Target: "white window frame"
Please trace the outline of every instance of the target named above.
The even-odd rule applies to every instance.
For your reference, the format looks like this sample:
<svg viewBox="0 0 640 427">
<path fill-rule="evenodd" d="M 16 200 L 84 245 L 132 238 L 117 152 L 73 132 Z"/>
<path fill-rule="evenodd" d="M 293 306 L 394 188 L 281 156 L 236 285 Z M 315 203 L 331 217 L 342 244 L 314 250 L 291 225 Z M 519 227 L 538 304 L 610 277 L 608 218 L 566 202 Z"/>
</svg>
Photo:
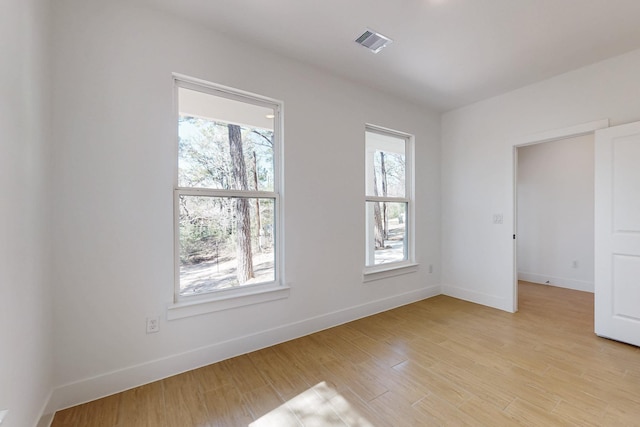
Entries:
<svg viewBox="0 0 640 427">
<path fill-rule="evenodd" d="M 365 124 L 365 172 L 373 159 L 366 148 L 366 132 L 377 133 L 382 135 L 391 136 L 404 139 L 405 143 L 405 197 L 394 197 L 372 196 L 367 194 L 366 185 L 364 201 L 365 207 L 365 265 L 363 273 L 363 281 L 367 282 L 417 271 L 418 265 L 415 260 L 415 227 L 414 156 L 415 137 L 407 133 L 371 124 Z M 367 221 L 366 206 L 368 202 L 394 202 L 407 204 L 405 224 L 405 245 L 407 252 L 407 260 L 374 265 L 367 265 L 369 256 L 373 253 L 374 242 Z M 365 181 L 368 176 L 365 174 Z"/>
<path fill-rule="evenodd" d="M 174 88 L 175 157 L 174 166 L 174 282 L 173 303 L 168 306 L 167 318 L 170 320 L 285 298 L 289 296 L 289 287 L 284 285 L 283 270 L 283 222 L 282 199 L 283 177 L 282 152 L 283 138 L 283 102 L 274 99 L 175 73 L 173 74 Z M 193 196 L 266 198 L 274 200 L 274 255 L 275 279 L 271 282 L 240 286 L 233 288 L 218 290 L 195 296 L 180 296 L 180 267 L 179 210 L 179 199 L 181 195 Z M 227 189 L 187 188 L 179 186 L 178 153 L 178 145 L 179 141 L 178 130 L 179 113 L 178 108 L 178 88 L 189 89 L 216 96 L 274 109 L 274 139 L 273 143 L 274 173 L 273 191 L 249 191 Z"/>
</svg>

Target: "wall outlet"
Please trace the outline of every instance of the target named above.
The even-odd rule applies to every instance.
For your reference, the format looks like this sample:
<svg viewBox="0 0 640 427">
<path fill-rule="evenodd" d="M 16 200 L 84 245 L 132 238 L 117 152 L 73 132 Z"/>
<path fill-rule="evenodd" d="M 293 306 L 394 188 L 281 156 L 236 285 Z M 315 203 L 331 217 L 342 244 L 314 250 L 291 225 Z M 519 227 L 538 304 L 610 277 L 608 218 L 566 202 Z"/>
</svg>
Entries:
<svg viewBox="0 0 640 427">
<path fill-rule="evenodd" d="M 493 214 L 493 224 L 502 224 L 503 222 L 503 214 L 497 213 L 495 214 Z"/>
<path fill-rule="evenodd" d="M 429 264 L 428 269 L 428 273 L 431 274 L 433 273 L 433 265 L 431 264 Z"/>
<path fill-rule="evenodd" d="M 159 316 L 155 316 L 157 317 L 151 317 L 146 319 L 146 330 L 147 334 L 149 334 L 159 332 Z"/>
<path fill-rule="evenodd" d="M 578 260 L 573 260 L 572 263 L 572 268 L 577 268 L 579 267 L 579 263 Z"/>
<path fill-rule="evenodd" d="M 0 425 L 2 425 L 4 419 L 8 413 L 8 410 L 1 410 L 0 413 Z"/>
</svg>

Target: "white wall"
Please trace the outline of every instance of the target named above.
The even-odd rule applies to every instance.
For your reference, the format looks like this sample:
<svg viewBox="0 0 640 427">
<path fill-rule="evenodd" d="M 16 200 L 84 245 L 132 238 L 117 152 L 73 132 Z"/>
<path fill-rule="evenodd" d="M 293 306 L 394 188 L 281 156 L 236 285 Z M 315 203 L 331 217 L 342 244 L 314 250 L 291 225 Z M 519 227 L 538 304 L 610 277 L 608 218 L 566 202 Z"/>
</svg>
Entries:
<svg viewBox="0 0 640 427">
<path fill-rule="evenodd" d="M 580 136 L 531 145 L 518 148 L 517 187 L 517 249 L 518 279 L 537 283 L 548 282 L 552 285 L 590 292 L 594 289 L 594 134 Z"/>
<path fill-rule="evenodd" d="M 197 25 L 120 1 L 59 0 L 54 6 L 54 129 L 55 145 L 53 179 L 56 203 L 53 211 L 56 349 L 55 356 L 56 390 L 49 409 L 61 408 L 322 328 L 438 293 L 439 275 L 440 226 L 439 115 L 259 48 L 233 40 Z M 175 161 L 172 71 L 285 101 L 285 276 L 292 289 L 288 299 L 167 322 L 164 315 L 173 293 L 172 176 Z M 416 249 L 419 272 L 363 284 L 364 242 L 364 123 L 372 123 L 416 135 L 417 227 Z M 162 314 L 159 334 L 145 335 L 145 317 Z M 433 274 L 428 274 L 428 264 L 436 266 Z"/>
<path fill-rule="evenodd" d="M 640 86 L 636 83 L 640 72 L 640 50 L 605 61 L 463 108 L 444 114 L 442 120 L 442 273 L 443 291 L 448 294 L 506 310 L 514 310 L 513 215 L 514 207 L 513 146 L 529 136 L 540 132 L 567 127 L 609 117 L 612 125 L 640 120 Z M 503 225 L 493 225 L 492 218 L 493 213 L 504 213 Z"/>
<path fill-rule="evenodd" d="M 49 265 L 48 253 L 49 247 L 48 227 L 46 221 L 48 210 L 47 165 L 50 123 L 47 46 L 48 38 L 48 0 L 9 0 L 3 2 L 0 17 L 0 56 L 2 63 L 0 70 L 0 180 L 2 184 L 0 207 L 0 410 L 10 410 L 2 427 L 35 426 L 52 389 L 52 316 L 50 303 L 51 291 L 48 275 Z"/>
</svg>

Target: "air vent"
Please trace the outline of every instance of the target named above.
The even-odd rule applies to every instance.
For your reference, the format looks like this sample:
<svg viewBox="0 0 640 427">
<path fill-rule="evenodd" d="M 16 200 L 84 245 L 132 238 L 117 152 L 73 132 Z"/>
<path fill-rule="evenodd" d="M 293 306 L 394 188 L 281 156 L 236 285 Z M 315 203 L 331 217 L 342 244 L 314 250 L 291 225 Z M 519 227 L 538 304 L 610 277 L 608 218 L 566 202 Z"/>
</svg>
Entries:
<svg viewBox="0 0 640 427">
<path fill-rule="evenodd" d="M 392 42 L 392 40 L 385 36 L 381 34 L 371 30 L 366 30 L 363 34 L 356 39 L 355 42 L 367 48 L 374 53 L 378 53 L 382 49 Z"/>
</svg>

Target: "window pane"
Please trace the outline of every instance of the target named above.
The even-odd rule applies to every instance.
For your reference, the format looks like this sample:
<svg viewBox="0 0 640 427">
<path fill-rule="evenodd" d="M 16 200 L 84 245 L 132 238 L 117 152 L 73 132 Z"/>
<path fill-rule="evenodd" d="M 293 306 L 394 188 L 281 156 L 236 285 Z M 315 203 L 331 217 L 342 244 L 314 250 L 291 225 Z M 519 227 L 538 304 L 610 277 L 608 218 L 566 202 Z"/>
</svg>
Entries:
<svg viewBox="0 0 640 427">
<path fill-rule="evenodd" d="M 405 168 L 405 138 L 387 134 L 382 134 L 375 132 L 367 131 L 365 136 L 366 140 L 366 188 L 367 196 L 392 197 L 406 197 L 405 180 L 406 175 Z"/>
<path fill-rule="evenodd" d="M 274 199 L 266 198 L 234 198 L 179 195 L 180 296 L 189 296 L 239 286 L 275 281 L 274 220 Z"/>
<path fill-rule="evenodd" d="M 182 88 L 179 88 L 179 127 L 178 186 L 183 187 L 244 190 L 274 191 L 274 120 L 275 114 L 273 109 L 246 103 Z"/>
<path fill-rule="evenodd" d="M 407 260 L 407 241 L 406 237 L 407 203 L 373 202 L 366 202 L 367 214 L 367 255 L 366 266 L 372 266 L 382 264 Z"/>
</svg>

